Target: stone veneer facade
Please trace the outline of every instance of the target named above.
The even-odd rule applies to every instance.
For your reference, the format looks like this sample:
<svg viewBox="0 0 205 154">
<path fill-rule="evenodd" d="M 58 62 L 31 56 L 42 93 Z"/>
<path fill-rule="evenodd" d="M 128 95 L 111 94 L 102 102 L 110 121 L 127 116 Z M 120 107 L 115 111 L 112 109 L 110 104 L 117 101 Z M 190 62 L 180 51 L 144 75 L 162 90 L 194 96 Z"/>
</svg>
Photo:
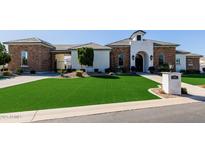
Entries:
<svg viewBox="0 0 205 154">
<path fill-rule="evenodd" d="M 117 47 L 112 47 L 112 49 L 110 53 L 110 67 L 112 71 L 117 71 L 118 69 L 118 65 L 119 63 L 118 58 L 119 54 L 123 53 L 124 55 L 124 61 L 123 68 L 125 72 L 129 72 L 130 70 L 130 47 L 128 46 L 115 46 Z"/>
<path fill-rule="evenodd" d="M 113 46 L 110 55 L 110 62 L 111 70 L 113 71 L 117 71 L 118 67 L 118 62 L 119 64 L 118 58 L 119 54 L 124 53 L 124 65 L 123 67 L 126 72 L 129 72 L 130 70 L 130 47 L 128 46 Z M 176 62 L 175 64 L 176 58 L 175 59 L 176 51 L 176 47 L 162 47 L 158 46 L 160 47 L 154 47 L 153 54 L 153 64 L 155 68 L 158 68 L 159 66 L 159 56 L 162 52 L 165 58 L 165 63 L 170 64 L 168 65 L 173 65 L 175 71 L 176 66 Z"/>
<path fill-rule="evenodd" d="M 186 69 L 192 71 L 200 71 L 200 58 L 199 57 L 195 57 L 187 56 L 186 59 Z"/>
<path fill-rule="evenodd" d="M 9 69 L 13 71 L 17 70 L 16 69 L 21 67 L 21 52 L 23 51 L 27 51 L 28 53 L 28 68 L 26 68 L 26 69 L 38 71 L 51 71 L 51 54 L 50 52 L 51 48 L 40 44 L 38 45 L 9 45 L 9 51 L 11 55 L 11 61 L 8 66 Z"/>
<path fill-rule="evenodd" d="M 168 65 L 173 65 L 174 67 L 174 71 L 176 68 L 176 47 L 170 47 L 156 46 L 158 47 L 154 47 L 153 60 L 153 64 L 155 68 L 158 68 L 159 66 L 159 58 L 160 54 L 163 54 L 164 56 L 165 63 L 170 64 Z"/>
</svg>

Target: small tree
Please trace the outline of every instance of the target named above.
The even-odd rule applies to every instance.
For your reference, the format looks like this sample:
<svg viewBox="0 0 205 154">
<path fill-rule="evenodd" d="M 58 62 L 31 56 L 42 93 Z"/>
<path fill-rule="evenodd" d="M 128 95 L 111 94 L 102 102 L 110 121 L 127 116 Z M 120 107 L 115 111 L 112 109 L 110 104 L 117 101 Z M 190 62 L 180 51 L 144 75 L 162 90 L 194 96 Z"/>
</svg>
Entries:
<svg viewBox="0 0 205 154">
<path fill-rule="evenodd" d="M 0 42 L 0 65 L 3 65 L 3 71 L 4 69 L 5 64 L 9 63 L 11 61 L 11 57 L 10 56 L 6 50 L 5 46 Z"/>
<path fill-rule="evenodd" d="M 78 58 L 80 65 L 81 63 L 81 67 L 82 69 L 82 65 L 87 66 L 93 66 L 94 55 L 94 51 L 93 48 L 79 48 L 78 51 Z"/>
</svg>

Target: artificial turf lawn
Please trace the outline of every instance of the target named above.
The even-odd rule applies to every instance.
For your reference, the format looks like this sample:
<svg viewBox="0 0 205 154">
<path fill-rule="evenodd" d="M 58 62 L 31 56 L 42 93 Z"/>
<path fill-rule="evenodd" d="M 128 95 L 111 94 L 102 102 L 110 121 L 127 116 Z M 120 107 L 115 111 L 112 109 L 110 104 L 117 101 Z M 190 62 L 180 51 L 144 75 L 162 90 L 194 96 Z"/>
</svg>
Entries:
<svg viewBox="0 0 205 154">
<path fill-rule="evenodd" d="M 117 77 L 109 78 L 91 77 L 87 78 L 67 79 L 46 79 L 42 80 L 11 87 L 0 89 L 0 113 L 22 111 L 45 109 L 54 108 L 79 106 L 99 104 L 114 103 L 119 102 L 134 101 L 154 99 L 157 99 L 158 97 L 148 92 L 149 88 L 157 87 L 157 83 L 139 76 L 121 76 Z"/>
<path fill-rule="evenodd" d="M 191 74 L 187 75 L 183 75 L 182 77 L 182 81 L 189 84 L 196 85 L 205 85 L 205 74 Z"/>
</svg>

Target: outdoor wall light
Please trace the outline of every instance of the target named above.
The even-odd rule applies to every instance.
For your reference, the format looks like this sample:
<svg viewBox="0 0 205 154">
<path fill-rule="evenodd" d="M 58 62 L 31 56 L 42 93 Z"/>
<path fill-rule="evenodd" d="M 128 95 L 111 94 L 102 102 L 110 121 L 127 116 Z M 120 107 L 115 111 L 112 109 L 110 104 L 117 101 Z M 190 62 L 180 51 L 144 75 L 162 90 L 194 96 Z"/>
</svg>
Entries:
<svg viewBox="0 0 205 154">
<path fill-rule="evenodd" d="M 151 54 L 150 58 L 151 62 L 153 60 L 153 56 Z"/>
<path fill-rule="evenodd" d="M 136 56 L 132 55 L 132 59 L 134 62 L 135 57 Z"/>
</svg>

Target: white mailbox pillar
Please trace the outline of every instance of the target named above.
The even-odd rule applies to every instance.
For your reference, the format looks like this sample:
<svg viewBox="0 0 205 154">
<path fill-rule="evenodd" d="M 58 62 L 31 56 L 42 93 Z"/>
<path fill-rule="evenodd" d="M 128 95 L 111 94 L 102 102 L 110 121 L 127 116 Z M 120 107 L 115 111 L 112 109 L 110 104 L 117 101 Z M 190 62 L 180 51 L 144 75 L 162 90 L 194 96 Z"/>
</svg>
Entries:
<svg viewBox="0 0 205 154">
<path fill-rule="evenodd" d="M 173 72 L 165 72 L 164 74 L 163 72 L 162 79 L 162 88 L 164 92 L 168 94 L 181 95 L 181 73 Z"/>
</svg>

